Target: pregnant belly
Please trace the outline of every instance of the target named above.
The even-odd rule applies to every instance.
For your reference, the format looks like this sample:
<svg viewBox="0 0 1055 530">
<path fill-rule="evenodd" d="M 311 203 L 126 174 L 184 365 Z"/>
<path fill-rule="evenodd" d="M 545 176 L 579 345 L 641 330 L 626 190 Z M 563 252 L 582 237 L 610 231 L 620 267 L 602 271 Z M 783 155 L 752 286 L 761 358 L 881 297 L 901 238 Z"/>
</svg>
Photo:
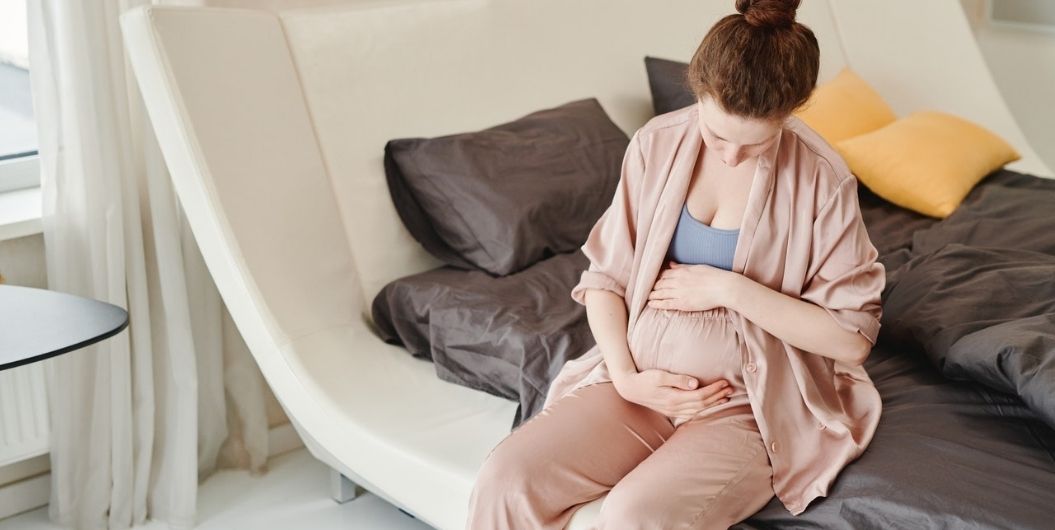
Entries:
<svg viewBox="0 0 1055 530">
<path fill-rule="evenodd" d="M 646 306 L 640 314 L 629 342 L 633 359 L 639 371 L 654 368 L 697 377 L 702 386 L 719 379 L 726 379 L 734 388 L 743 390 L 740 347 L 736 331 L 725 307 L 720 307 L 709 310 L 689 312 L 675 310 L 657 309 Z"/>
</svg>

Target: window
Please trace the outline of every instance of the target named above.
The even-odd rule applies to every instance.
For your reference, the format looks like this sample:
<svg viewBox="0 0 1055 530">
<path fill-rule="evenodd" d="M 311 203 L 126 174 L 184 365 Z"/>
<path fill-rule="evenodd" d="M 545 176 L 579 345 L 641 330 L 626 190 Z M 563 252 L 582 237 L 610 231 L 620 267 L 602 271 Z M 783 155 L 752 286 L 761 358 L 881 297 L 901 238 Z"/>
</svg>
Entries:
<svg viewBox="0 0 1055 530">
<path fill-rule="evenodd" d="M 1021 29 L 1027 29 L 1050 32 L 1055 32 L 1055 5 L 1049 0 L 989 0 L 989 11 L 990 19 L 995 25 Z"/>
<path fill-rule="evenodd" d="M 39 166 L 37 156 L 37 130 L 30 89 L 26 8 L 26 0 L 0 0 L 0 192 L 39 185 Z"/>
</svg>

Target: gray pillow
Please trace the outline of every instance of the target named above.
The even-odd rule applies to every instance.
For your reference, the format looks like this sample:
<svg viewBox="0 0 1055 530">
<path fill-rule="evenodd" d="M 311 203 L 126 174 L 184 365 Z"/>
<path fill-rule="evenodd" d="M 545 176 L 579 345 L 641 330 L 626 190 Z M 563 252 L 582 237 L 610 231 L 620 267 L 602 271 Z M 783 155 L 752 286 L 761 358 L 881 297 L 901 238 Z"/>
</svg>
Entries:
<svg viewBox="0 0 1055 530">
<path fill-rule="evenodd" d="M 645 63 L 655 115 L 658 115 L 677 110 L 696 103 L 697 98 L 688 85 L 685 76 L 689 64 L 683 62 L 646 56 Z"/>
<path fill-rule="evenodd" d="M 432 361 L 437 375 L 440 379 L 519 402 L 512 429 L 541 410 L 549 385 L 566 361 L 580 356 L 595 344 L 584 309 L 567 295 L 590 262 L 579 249 L 541 261 L 516 274 L 495 278 L 482 271 L 467 271 L 445 266 L 397 279 L 384 286 L 372 302 L 372 316 L 378 334 L 386 343 L 403 345 L 412 356 Z"/>
<path fill-rule="evenodd" d="M 548 257 L 578 249 L 613 198 L 629 138 L 608 116 L 595 98 L 587 98 L 532 113 L 488 129 L 433 138 L 392 139 L 385 145 L 385 170 L 392 200 L 406 227 L 427 251 L 448 265 L 463 269 L 478 269 L 497 276 L 512 274 Z"/>
</svg>

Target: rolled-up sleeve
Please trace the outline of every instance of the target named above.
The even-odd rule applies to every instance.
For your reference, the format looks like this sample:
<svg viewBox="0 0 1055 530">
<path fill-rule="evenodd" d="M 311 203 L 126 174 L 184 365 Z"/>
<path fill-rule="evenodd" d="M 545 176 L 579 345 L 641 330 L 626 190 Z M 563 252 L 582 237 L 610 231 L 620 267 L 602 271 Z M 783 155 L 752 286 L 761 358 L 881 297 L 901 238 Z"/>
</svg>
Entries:
<svg viewBox="0 0 1055 530">
<path fill-rule="evenodd" d="M 581 248 L 590 263 L 588 269 L 582 272 L 579 283 L 571 290 L 570 295 L 577 303 L 585 305 L 585 293 L 587 289 L 599 289 L 611 291 L 624 298 L 631 271 L 635 248 L 639 192 L 644 171 L 644 158 L 641 150 L 638 131 L 631 138 L 624 156 L 618 183 L 611 204 L 594 225 L 586 241 Z"/>
<path fill-rule="evenodd" d="M 860 210 L 858 199 L 857 180 L 852 174 L 841 181 L 822 207 L 814 221 L 810 264 L 801 298 L 819 305 L 844 329 L 859 332 L 874 345 L 877 340 L 882 312 L 881 297 L 886 281 L 885 269 L 882 263 L 877 261 L 878 252 L 870 240 Z"/>
</svg>

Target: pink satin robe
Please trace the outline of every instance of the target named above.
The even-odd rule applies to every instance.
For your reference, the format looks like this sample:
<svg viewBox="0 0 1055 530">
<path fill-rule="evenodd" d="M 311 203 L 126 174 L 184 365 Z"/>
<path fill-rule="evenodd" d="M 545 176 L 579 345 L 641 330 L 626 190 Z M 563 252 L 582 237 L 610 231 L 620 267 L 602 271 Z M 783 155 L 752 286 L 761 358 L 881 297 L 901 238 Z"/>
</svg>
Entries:
<svg viewBox="0 0 1055 530">
<path fill-rule="evenodd" d="M 843 329 L 860 332 L 874 345 L 880 327 L 881 293 L 885 284 L 885 270 L 866 231 L 858 205 L 857 180 L 833 148 L 794 115 L 784 122 L 777 142 L 758 158 L 731 270 L 783 293 L 820 305 Z M 824 496 L 844 466 L 862 454 L 872 439 L 881 414 L 881 397 L 863 367 L 848 365 L 793 347 L 730 309 L 743 349 L 742 367 L 749 398 L 773 468 L 773 491 L 791 514 L 798 515 L 818 496 Z M 571 292 L 572 298 L 585 306 L 584 293 L 587 288 L 607 289 L 624 297 L 628 310 L 628 338 L 663 265 L 700 149 L 706 148 L 699 131 L 697 105 L 652 118 L 631 137 L 612 204 L 593 228 L 582 249 L 591 263 Z M 596 345 L 580 357 L 566 362 L 548 389 L 545 406 L 578 387 L 610 380 L 600 349 Z"/>
</svg>

